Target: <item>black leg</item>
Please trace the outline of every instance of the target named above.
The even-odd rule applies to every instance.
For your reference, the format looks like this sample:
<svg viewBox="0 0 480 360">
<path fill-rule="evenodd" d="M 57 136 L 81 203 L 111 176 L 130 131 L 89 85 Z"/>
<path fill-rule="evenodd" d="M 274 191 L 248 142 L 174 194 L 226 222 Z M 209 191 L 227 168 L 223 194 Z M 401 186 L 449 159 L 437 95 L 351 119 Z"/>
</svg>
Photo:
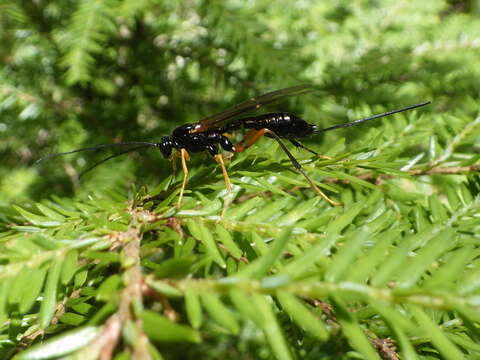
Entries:
<svg viewBox="0 0 480 360">
<path fill-rule="evenodd" d="M 312 153 L 318 157 L 324 159 L 330 160 L 332 159 L 330 156 L 322 155 L 308 148 L 298 141 L 294 139 L 289 139 L 290 142 L 297 147 L 299 147 Z"/>
<path fill-rule="evenodd" d="M 308 148 L 298 141 L 294 139 L 288 139 L 291 143 L 297 147 L 299 147 L 312 153 L 318 156 L 321 156 L 318 153 Z"/>
<path fill-rule="evenodd" d="M 282 140 L 277 134 L 270 130 L 266 130 L 264 131 L 277 141 L 282 149 L 287 155 L 295 168 L 304 176 L 309 183 L 311 187 L 314 191 L 328 202 L 333 205 L 338 206 L 343 204 L 336 202 L 331 199 L 318 188 L 310 177 L 305 172 L 300 164 L 287 148 L 285 144 Z"/>
</svg>

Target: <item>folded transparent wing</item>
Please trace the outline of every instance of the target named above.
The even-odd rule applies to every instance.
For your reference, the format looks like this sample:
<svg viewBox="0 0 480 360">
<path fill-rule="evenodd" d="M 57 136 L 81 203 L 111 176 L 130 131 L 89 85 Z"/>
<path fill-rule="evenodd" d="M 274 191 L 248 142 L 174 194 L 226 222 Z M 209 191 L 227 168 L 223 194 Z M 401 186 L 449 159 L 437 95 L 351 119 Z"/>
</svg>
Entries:
<svg viewBox="0 0 480 360">
<path fill-rule="evenodd" d="M 312 91 L 315 89 L 310 85 L 296 85 L 298 86 L 289 87 L 270 92 L 250 99 L 221 112 L 211 115 L 199 121 L 202 126 L 197 131 L 204 131 L 216 127 L 220 127 L 244 113 L 261 108 L 261 107 L 279 102 L 291 97 L 302 95 Z"/>
</svg>

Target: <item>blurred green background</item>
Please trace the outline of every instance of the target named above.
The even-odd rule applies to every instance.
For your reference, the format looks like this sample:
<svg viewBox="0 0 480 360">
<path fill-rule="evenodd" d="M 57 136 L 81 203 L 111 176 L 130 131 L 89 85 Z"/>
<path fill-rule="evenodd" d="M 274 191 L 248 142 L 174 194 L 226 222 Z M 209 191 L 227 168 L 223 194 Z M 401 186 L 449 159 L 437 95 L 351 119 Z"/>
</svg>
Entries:
<svg viewBox="0 0 480 360">
<path fill-rule="evenodd" d="M 179 124 L 196 121 L 262 92 L 303 83 L 313 83 L 320 89 L 317 94 L 303 97 L 294 103 L 277 106 L 273 110 L 290 110 L 321 126 L 328 126 L 354 119 L 357 114 L 369 115 L 371 108 L 381 111 L 427 100 L 434 101 L 430 111 L 443 115 L 477 117 L 480 91 L 480 50 L 479 1 L 401 0 L 310 1 L 162 0 L 7 1 L 0 0 L 0 157 L 0 204 L 6 204 L 56 195 L 69 196 L 133 181 L 140 185 L 159 183 L 170 174 L 170 164 L 154 149 L 131 154 L 106 163 L 80 180 L 78 174 L 110 153 L 106 152 L 80 153 L 33 165 L 43 155 L 96 144 L 133 140 L 157 141 Z M 346 137 L 346 143 L 354 141 L 356 133 L 366 130 L 360 126 L 310 141 L 320 151 L 324 151 L 339 137 Z M 206 167 L 216 165 L 201 154 L 196 161 Z"/>
</svg>

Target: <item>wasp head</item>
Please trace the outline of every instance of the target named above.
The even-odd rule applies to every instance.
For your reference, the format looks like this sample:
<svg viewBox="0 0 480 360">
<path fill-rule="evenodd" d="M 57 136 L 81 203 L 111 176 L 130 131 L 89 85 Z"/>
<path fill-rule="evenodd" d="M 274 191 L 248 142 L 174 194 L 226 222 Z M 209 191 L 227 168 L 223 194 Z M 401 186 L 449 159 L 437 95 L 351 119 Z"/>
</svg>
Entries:
<svg viewBox="0 0 480 360">
<path fill-rule="evenodd" d="M 169 136 L 165 136 L 161 138 L 161 141 L 156 144 L 157 146 L 160 150 L 162 154 L 165 158 L 169 158 L 171 155 L 174 145 L 173 139 Z"/>
</svg>

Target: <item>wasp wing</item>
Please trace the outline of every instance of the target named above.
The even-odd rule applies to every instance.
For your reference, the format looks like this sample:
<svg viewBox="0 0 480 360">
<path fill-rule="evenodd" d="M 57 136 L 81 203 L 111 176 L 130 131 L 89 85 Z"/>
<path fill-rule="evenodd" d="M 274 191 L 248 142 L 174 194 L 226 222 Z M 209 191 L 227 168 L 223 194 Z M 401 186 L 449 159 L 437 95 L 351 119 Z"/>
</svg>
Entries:
<svg viewBox="0 0 480 360">
<path fill-rule="evenodd" d="M 232 120 L 238 116 L 246 112 L 258 109 L 264 106 L 279 102 L 290 97 L 302 95 L 312 91 L 315 89 L 310 85 L 299 85 L 291 87 L 285 88 L 274 91 L 252 98 L 221 112 L 209 116 L 199 121 L 200 127 L 196 129 L 196 132 L 204 131 L 212 128 L 219 127 Z"/>
</svg>

